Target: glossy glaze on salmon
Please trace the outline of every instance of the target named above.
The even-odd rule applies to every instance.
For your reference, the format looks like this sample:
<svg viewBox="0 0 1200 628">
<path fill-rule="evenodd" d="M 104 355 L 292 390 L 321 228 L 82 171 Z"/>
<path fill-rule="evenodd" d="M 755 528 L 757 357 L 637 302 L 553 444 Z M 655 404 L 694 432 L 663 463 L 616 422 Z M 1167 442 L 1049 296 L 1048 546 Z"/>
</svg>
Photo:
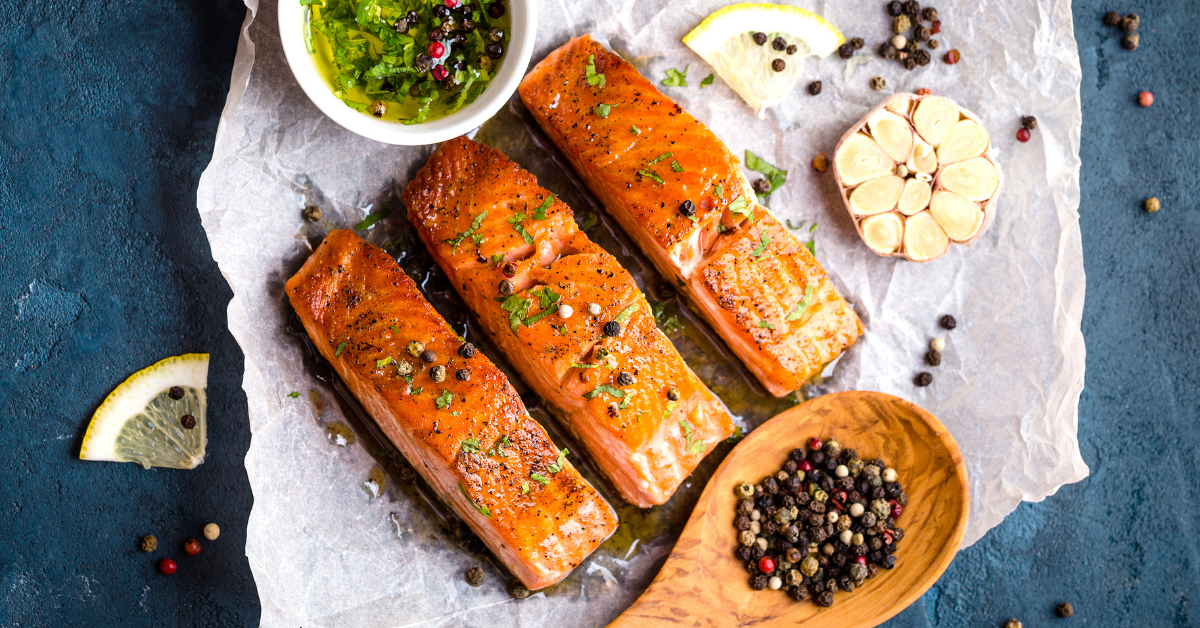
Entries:
<svg viewBox="0 0 1200 628">
<path fill-rule="evenodd" d="M 422 295 L 416 285 L 387 253 L 365 242 L 349 231 L 334 231 L 285 285 L 290 301 L 314 343 L 385 434 L 411 464 L 527 588 L 540 589 L 560 581 L 617 528 L 615 511 L 559 452 L 543 428 L 529 416 L 519 396 L 502 372 L 477 349 L 472 353 Z M 415 341 L 436 355 L 431 364 L 409 354 L 408 345 Z M 433 368 L 445 367 L 446 379 L 435 382 Z"/>
<path fill-rule="evenodd" d="M 807 249 L 758 202 L 735 157 L 710 130 L 661 93 L 630 64 L 584 35 L 555 50 L 526 76 L 518 89 L 524 104 L 592 190 L 664 276 L 680 283 L 689 301 L 718 332 L 768 391 L 779 398 L 793 391 L 854 342 L 863 330 L 860 320 Z M 605 80 L 587 81 L 589 66 Z"/>
<path fill-rule="evenodd" d="M 587 449 L 587 453 L 626 501 L 642 507 L 665 503 L 684 479 L 713 447 L 732 433 L 732 421 L 726 409 L 685 364 L 668 339 L 658 330 L 650 306 L 629 273 L 610 255 L 577 229 L 571 209 L 538 184 L 535 178 L 497 150 L 461 137 L 443 144 L 403 192 L 410 220 L 443 270 L 506 357 Z M 573 312 L 564 317 L 563 305 Z"/>
</svg>

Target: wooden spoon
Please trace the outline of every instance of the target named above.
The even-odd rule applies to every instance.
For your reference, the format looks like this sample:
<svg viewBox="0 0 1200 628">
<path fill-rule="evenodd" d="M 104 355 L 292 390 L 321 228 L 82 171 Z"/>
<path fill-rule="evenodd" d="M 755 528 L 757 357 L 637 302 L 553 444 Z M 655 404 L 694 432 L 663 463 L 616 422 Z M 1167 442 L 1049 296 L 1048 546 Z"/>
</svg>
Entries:
<svg viewBox="0 0 1200 628">
<path fill-rule="evenodd" d="M 665 565 L 647 590 L 608 628 L 709 627 L 804 625 L 809 627 L 872 628 L 900 612 L 925 592 L 947 568 L 962 542 L 970 504 L 967 474 L 960 450 L 946 428 L 932 415 L 910 402 L 883 393 L 855 391 L 826 395 L 787 410 L 756 429 L 732 450 L 711 478 Z M 796 602 L 783 590 L 751 590 L 748 573 L 735 555 L 737 535 L 734 525 L 736 502 L 734 487 L 740 481 L 754 483 L 779 470 L 793 449 L 802 447 L 812 437 L 837 439 L 844 447 L 856 449 L 862 459 L 882 458 L 895 468 L 910 500 L 897 523 L 906 533 L 898 545 L 896 566 L 879 574 L 851 593 L 836 593 L 834 606 L 822 609 L 810 601 Z"/>
</svg>

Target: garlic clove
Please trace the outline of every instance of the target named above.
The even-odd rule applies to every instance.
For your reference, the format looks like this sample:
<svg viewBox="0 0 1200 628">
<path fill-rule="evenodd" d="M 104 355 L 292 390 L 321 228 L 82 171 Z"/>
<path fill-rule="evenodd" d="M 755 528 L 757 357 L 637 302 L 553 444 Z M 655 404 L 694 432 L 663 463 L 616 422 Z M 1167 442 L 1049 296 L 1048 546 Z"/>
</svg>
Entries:
<svg viewBox="0 0 1200 628">
<path fill-rule="evenodd" d="M 952 241 L 963 242 L 971 239 L 978 233 L 984 222 L 984 214 L 977 204 L 956 193 L 944 190 L 940 190 L 932 196 L 930 204 L 930 212 Z"/>
<path fill-rule="evenodd" d="M 882 177 L 865 182 L 853 190 L 849 196 L 850 209 L 854 214 L 864 216 L 880 213 L 895 208 L 904 188 L 904 179 L 895 175 Z"/>
<path fill-rule="evenodd" d="M 955 124 L 959 121 L 960 112 L 957 106 L 950 100 L 939 97 L 926 97 L 918 103 L 912 116 L 913 124 L 918 134 L 927 142 L 934 147 L 939 146 Z"/>
<path fill-rule="evenodd" d="M 902 242 L 904 231 L 904 222 L 900 215 L 893 212 L 872 215 L 863 219 L 860 225 L 864 242 L 875 252 L 882 255 L 890 255 L 895 253 L 899 248 Z"/>
<path fill-rule="evenodd" d="M 959 162 L 982 155 L 987 149 L 989 145 L 989 136 L 982 126 L 973 120 L 963 119 L 953 126 L 937 150 L 937 159 L 943 166 Z"/>
<path fill-rule="evenodd" d="M 895 162 L 877 142 L 865 133 L 856 133 L 839 146 L 835 154 L 835 169 L 841 184 L 846 187 L 854 186 L 868 180 L 891 174 L 895 166 Z"/>
<path fill-rule="evenodd" d="M 910 216 L 918 212 L 927 207 L 930 201 L 931 193 L 931 187 L 929 183 L 920 179 L 913 178 L 906 181 L 898 202 L 898 210 L 906 216 Z"/>
<path fill-rule="evenodd" d="M 937 179 L 938 187 L 960 194 L 968 200 L 981 202 L 990 199 L 995 193 L 999 184 L 999 172 L 991 161 L 982 157 L 978 157 L 944 167 Z"/>
<path fill-rule="evenodd" d="M 912 99 L 905 97 L 897 97 L 890 100 L 886 105 L 885 109 L 890 111 L 903 117 L 907 117 L 912 104 Z"/>
<path fill-rule="evenodd" d="M 901 162 L 907 159 L 911 152 L 913 141 L 913 132 L 907 121 L 901 116 L 886 110 L 879 110 L 868 119 L 868 127 L 872 136 L 890 156 L 894 161 Z"/>
<path fill-rule="evenodd" d="M 950 239 L 929 211 L 923 211 L 909 217 L 905 220 L 903 241 L 906 255 L 911 260 L 920 262 L 934 259 L 944 254 L 948 250 Z"/>
<path fill-rule="evenodd" d="M 932 146 L 919 139 L 915 139 L 912 149 L 912 152 L 907 161 L 906 166 L 910 173 L 920 173 L 929 174 L 935 172 L 938 166 L 937 156 Z"/>
</svg>

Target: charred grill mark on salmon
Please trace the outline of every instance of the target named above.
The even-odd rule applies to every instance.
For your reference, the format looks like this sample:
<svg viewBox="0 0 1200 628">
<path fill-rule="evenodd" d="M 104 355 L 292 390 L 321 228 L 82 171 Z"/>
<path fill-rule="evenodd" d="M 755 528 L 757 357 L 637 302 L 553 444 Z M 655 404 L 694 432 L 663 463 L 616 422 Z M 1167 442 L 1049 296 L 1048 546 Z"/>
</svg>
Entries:
<svg viewBox="0 0 1200 628">
<path fill-rule="evenodd" d="M 366 243 L 349 231 L 334 231 L 285 285 L 290 301 L 314 343 L 385 434 L 457 515 L 469 524 L 502 563 L 530 589 L 543 588 L 561 580 L 617 528 L 613 508 L 563 459 L 543 428 L 527 414 L 519 396 L 502 373 L 478 350 L 467 359 L 457 352 L 463 343 L 421 294 L 415 283 L 387 253 Z M 431 364 L 407 352 L 413 340 L 437 355 Z M 451 376 L 438 383 L 429 375 L 433 367 L 442 365 Z M 460 369 L 467 369 L 471 376 L 464 382 L 451 375 Z"/>
<path fill-rule="evenodd" d="M 685 364 L 672 345 L 657 328 L 649 305 L 627 270 L 576 227 L 570 207 L 536 184 L 536 179 L 495 149 L 460 137 L 441 146 L 403 192 L 409 218 L 431 252 L 482 325 L 518 371 L 586 448 L 589 455 L 626 501 L 642 507 L 665 503 L 707 452 L 732 433 L 732 421 L 725 408 Z M 564 303 L 574 311 L 568 318 L 560 313 Z M 589 303 L 598 305 L 601 314 L 588 314 Z"/>
<path fill-rule="evenodd" d="M 778 397 L 789 394 L 852 344 L 864 331 L 860 320 L 810 253 L 767 209 L 759 205 L 734 156 L 709 129 L 662 94 L 630 64 L 584 35 L 555 50 L 526 76 L 518 89 L 524 104 L 592 190 L 663 275 L 680 283 L 691 305 L 713 326 L 769 392 Z M 585 68 L 589 55 L 605 67 L 605 86 L 588 85 Z M 594 113 L 601 103 L 612 107 L 606 117 Z M 694 215 L 680 207 L 690 201 Z"/>
</svg>

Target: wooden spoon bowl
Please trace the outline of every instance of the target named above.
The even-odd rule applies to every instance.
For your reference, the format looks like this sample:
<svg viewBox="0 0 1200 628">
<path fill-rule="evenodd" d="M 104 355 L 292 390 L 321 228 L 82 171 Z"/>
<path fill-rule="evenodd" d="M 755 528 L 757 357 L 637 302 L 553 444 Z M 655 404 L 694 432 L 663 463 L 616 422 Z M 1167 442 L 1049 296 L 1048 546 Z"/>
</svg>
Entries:
<svg viewBox="0 0 1200 628">
<path fill-rule="evenodd" d="M 961 452 L 946 428 L 932 415 L 910 402 L 883 393 L 855 391 L 826 395 L 787 410 L 756 429 L 732 450 L 711 478 L 665 565 L 645 593 L 609 627 L 703 626 L 708 627 L 786 625 L 846 628 L 872 628 L 900 612 L 932 586 L 952 561 L 962 540 L 970 506 L 968 479 Z M 837 439 L 845 447 L 856 449 L 862 459 L 882 458 L 895 468 L 910 500 L 897 524 L 906 532 L 897 549 L 894 569 L 884 570 L 851 593 L 836 593 L 834 606 L 822 609 L 810 601 L 796 602 L 783 590 L 754 591 L 749 585 L 750 576 L 736 556 L 735 485 L 742 481 L 756 483 L 768 474 L 777 472 L 792 450 L 803 446 L 812 437 Z"/>
</svg>

